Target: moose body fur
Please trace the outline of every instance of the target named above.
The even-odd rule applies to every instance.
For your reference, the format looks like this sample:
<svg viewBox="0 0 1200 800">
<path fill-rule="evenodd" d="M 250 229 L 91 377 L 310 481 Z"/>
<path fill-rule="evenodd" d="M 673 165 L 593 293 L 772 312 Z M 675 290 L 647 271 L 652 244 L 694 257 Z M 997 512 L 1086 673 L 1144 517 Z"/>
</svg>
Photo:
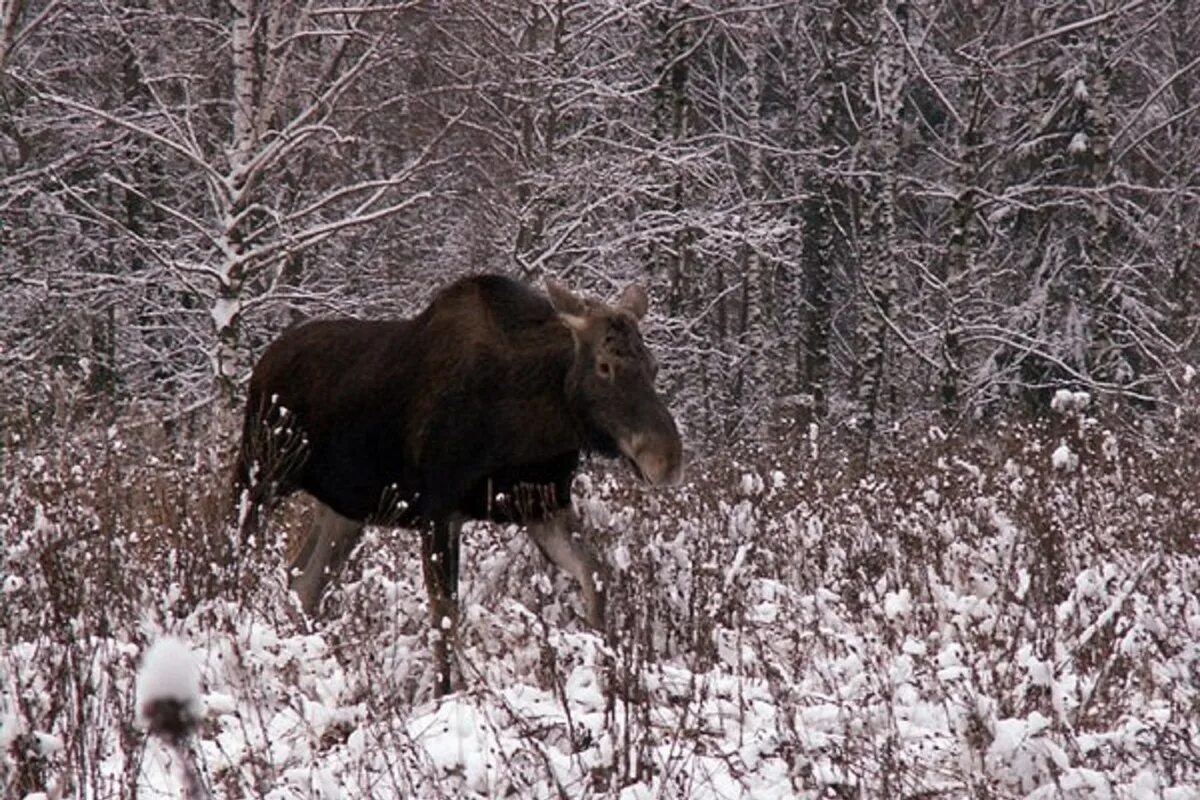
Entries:
<svg viewBox="0 0 1200 800">
<path fill-rule="evenodd" d="M 260 530 L 274 500 L 301 489 L 321 503 L 313 527 L 293 565 L 293 585 L 308 613 L 317 612 L 321 592 L 352 550 L 367 522 L 422 529 L 423 561 L 435 631 L 447 631 L 434 643 L 442 691 L 450 689 L 446 644 L 455 624 L 459 527 L 465 518 L 524 523 L 543 552 L 580 581 L 590 624 L 601 626 L 604 610 L 602 567 L 583 540 L 569 530 L 572 479 L 584 452 L 626 457 L 643 477 L 660 484 L 678 479 L 682 450 L 673 420 L 653 389 L 653 362 L 637 334 L 636 321 L 646 309 L 644 292 L 626 293 L 616 306 L 582 300 L 555 283 L 549 284 L 551 298 L 501 276 L 474 276 L 447 287 L 416 318 L 394 321 L 316 320 L 289 330 L 266 349 L 251 378 L 235 482 L 244 538 Z"/>
</svg>

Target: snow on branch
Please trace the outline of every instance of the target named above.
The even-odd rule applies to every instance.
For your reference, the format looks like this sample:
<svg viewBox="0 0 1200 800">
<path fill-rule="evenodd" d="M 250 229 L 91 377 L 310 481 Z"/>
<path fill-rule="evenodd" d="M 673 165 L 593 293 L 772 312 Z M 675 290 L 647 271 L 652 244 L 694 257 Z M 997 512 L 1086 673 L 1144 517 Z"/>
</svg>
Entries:
<svg viewBox="0 0 1200 800">
<path fill-rule="evenodd" d="M 198 669 L 190 650 L 178 639 L 168 637 L 159 640 L 148 650 L 138 674 L 137 687 L 137 704 L 138 722 L 152 733 L 170 741 L 185 740 L 194 730 L 200 718 L 200 678 Z"/>
</svg>

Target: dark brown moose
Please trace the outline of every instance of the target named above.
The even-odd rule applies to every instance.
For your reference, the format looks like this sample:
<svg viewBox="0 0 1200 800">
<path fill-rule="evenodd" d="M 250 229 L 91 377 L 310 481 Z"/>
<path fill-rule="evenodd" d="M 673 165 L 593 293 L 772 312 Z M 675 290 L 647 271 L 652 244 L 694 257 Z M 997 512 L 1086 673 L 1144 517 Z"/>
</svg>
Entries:
<svg viewBox="0 0 1200 800">
<path fill-rule="evenodd" d="M 288 330 L 267 348 L 252 375 L 234 484 L 243 540 L 260 532 L 274 501 L 300 488 L 320 501 L 313 525 L 292 565 L 292 585 L 309 615 L 316 615 L 322 592 L 354 548 L 367 522 L 422 530 L 422 561 L 431 610 L 439 694 L 450 690 L 449 652 L 456 625 L 460 527 L 467 518 L 523 523 L 543 554 L 579 581 L 590 626 L 603 627 L 605 599 L 602 564 L 570 526 L 571 482 L 583 452 L 622 457 L 650 484 L 675 484 L 682 472 L 681 440 L 671 415 L 654 388 L 656 364 L 639 335 L 638 322 L 647 311 L 647 295 L 640 286 L 629 286 L 612 305 L 579 297 L 554 280 L 546 280 L 547 296 L 503 276 L 483 275 L 462 279 L 446 288 L 414 319 L 395 321 L 316 320 Z"/>
</svg>

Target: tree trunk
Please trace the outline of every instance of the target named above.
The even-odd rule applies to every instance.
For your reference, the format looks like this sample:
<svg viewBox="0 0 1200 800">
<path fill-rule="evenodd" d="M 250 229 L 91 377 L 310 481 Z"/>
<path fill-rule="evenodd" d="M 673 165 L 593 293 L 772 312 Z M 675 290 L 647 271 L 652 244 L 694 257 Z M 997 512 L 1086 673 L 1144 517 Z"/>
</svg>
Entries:
<svg viewBox="0 0 1200 800">
<path fill-rule="evenodd" d="M 863 302 L 860 332 L 863 354 L 857 394 L 858 418 L 861 447 L 859 455 L 863 466 L 869 464 L 872 443 L 880 428 L 880 402 L 886 391 L 890 319 L 899 287 L 896 259 L 900 249 L 896 226 L 897 180 L 901 114 L 906 80 L 906 53 L 899 37 L 903 35 L 906 6 L 903 2 L 884 0 L 875 9 L 876 35 L 876 54 L 872 78 L 876 103 L 867 142 L 867 162 L 869 166 L 863 187 L 865 202 L 862 231 L 863 253 Z M 901 30 L 896 30 L 893 20 L 899 23 Z"/>
</svg>

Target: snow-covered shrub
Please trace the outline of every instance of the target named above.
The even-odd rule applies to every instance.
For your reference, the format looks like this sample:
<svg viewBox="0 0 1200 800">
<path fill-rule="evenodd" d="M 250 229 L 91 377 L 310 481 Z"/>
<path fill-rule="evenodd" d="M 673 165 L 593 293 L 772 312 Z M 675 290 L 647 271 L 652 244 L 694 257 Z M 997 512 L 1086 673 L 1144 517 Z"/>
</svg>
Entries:
<svg viewBox="0 0 1200 800">
<path fill-rule="evenodd" d="M 457 695 L 434 702 L 418 541 L 411 532 L 370 528 L 321 621 L 304 620 L 286 591 L 282 549 L 303 524 L 303 501 L 286 506 L 270 526 L 277 535 L 228 571 L 224 459 L 195 443 L 119 426 L 85 440 L 23 446 L 0 467 L 0 599 L 0 792 L 6 797 L 42 792 L 102 798 L 179 796 L 179 753 L 136 726 L 139 654 L 164 635 L 185 639 L 198 667 L 202 714 L 188 746 L 213 797 L 819 797 L 824 796 L 1185 797 L 1200 791 L 1197 677 L 1200 667 L 1200 506 L 1194 486 L 1200 450 L 1178 446 L 1189 427 L 1161 433 L 1160 446 L 1084 416 L 1090 405 L 1071 417 L 978 438 L 936 436 L 876 460 L 869 474 L 854 474 L 831 444 L 748 448 L 693 463 L 687 485 L 668 492 L 638 486 L 616 467 L 590 465 L 576 488 L 580 521 L 612 564 L 609 629 L 601 638 L 581 625 L 578 593 L 515 527 L 469 525 L 464 543 Z M 1055 470 L 1051 456 L 1062 441 L 1078 460 L 1074 470 Z"/>
</svg>

